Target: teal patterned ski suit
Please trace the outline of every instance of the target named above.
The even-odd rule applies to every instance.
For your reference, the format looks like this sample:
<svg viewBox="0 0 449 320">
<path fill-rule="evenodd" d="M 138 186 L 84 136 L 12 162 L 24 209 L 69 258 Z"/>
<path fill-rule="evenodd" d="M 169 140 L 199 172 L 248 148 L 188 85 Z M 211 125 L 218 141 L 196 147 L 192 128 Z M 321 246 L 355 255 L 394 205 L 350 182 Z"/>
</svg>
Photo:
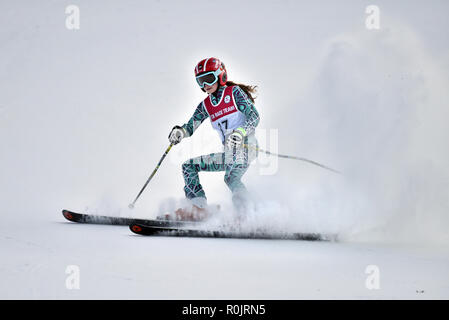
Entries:
<svg viewBox="0 0 449 320">
<path fill-rule="evenodd" d="M 251 163 L 257 156 L 257 149 L 258 145 L 255 135 L 255 129 L 259 122 L 259 115 L 253 103 L 242 89 L 238 86 L 232 86 L 232 98 L 237 109 L 239 120 L 239 129 L 246 133 L 243 143 L 248 146 L 230 149 L 226 146 L 225 142 L 227 137 L 235 128 L 227 128 L 227 119 L 223 122 L 226 126 L 219 126 L 220 130 L 218 130 L 223 144 L 223 152 L 209 154 L 190 159 L 182 164 L 182 168 L 185 184 L 184 189 L 186 197 L 196 206 L 204 208 L 207 204 L 207 199 L 198 175 L 199 171 L 207 171 L 212 172 L 225 171 L 224 180 L 231 191 L 234 206 L 238 209 L 242 208 L 246 202 L 248 193 L 241 179 Z M 182 126 L 186 132 L 186 136 L 191 136 L 203 121 L 207 118 L 213 118 L 217 115 L 210 115 L 205 100 L 198 105 L 193 115 L 187 123 Z M 217 91 L 209 96 L 213 106 L 218 105 L 222 101 L 226 86 L 220 86 Z M 227 95 L 225 100 L 230 101 Z M 230 92 L 231 88 L 225 91 Z"/>
</svg>

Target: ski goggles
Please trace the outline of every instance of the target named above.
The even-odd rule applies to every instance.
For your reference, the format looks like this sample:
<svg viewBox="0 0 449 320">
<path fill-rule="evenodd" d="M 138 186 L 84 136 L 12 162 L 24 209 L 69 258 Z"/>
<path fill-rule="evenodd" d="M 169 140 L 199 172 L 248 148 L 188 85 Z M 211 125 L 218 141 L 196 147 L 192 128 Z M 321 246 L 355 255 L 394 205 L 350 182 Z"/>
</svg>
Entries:
<svg viewBox="0 0 449 320">
<path fill-rule="evenodd" d="M 196 76 L 196 80 L 200 88 L 204 88 L 205 83 L 206 84 L 210 86 L 211 86 L 217 82 L 218 78 L 218 77 L 222 71 L 223 70 L 217 69 L 216 71 L 212 71 Z"/>
</svg>

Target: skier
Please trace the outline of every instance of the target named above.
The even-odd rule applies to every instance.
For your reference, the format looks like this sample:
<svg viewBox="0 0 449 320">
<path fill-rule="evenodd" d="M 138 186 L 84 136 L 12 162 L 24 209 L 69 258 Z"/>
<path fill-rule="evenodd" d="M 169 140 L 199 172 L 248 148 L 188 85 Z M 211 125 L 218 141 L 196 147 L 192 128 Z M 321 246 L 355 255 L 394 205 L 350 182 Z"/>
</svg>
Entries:
<svg viewBox="0 0 449 320">
<path fill-rule="evenodd" d="M 254 99 L 252 95 L 256 91 L 256 87 L 237 83 L 227 80 L 227 73 L 224 63 L 217 58 L 211 57 L 200 61 L 194 69 L 196 80 L 201 89 L 208 95 L 197 107 L 189 121 L 181 126 L 174 126 L 169 135 L 170 144 L 178 144 L 184 137 L 190 137 L 206 118 L 210 118 L 212 126 L 218 133 L 223 146 L 222 152 L 199 156 L 188 160 L 181 165 L 185 183 L 184 189 L 186 197 L 191 205 L 189 208 L 181 208 L 176 211 L 176 219 L 185 220 L 201 220 L 208 217 L 207 199 L 198 175 L 201 170 L 210 172 L 225 171 L 224 180 L 231 191 L 233 204 L 238 213 L 244 212 L 248 199 L 248 193 L 241 179 L 251 163 L 257 156 L 258 143 L 255 137 L 255 129 L 259 122 L 259 115 L 254 105 Z"/>
</svg>

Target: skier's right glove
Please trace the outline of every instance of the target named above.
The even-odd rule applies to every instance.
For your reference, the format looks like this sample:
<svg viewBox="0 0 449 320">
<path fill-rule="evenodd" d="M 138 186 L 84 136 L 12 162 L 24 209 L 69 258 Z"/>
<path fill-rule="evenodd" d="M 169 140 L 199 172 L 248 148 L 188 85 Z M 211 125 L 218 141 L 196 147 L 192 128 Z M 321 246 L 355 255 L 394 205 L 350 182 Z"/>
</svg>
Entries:
<svg viewBox="0 0 449 320">
<path fill-rule="evenodd" d="M 178 126 L 175 126 L 171 131 L 168 138 L 170 142 L 171 143 L 175 145 L 179 143 L 185 136 L 185 131 L 182 127 Z"/>
</svg>

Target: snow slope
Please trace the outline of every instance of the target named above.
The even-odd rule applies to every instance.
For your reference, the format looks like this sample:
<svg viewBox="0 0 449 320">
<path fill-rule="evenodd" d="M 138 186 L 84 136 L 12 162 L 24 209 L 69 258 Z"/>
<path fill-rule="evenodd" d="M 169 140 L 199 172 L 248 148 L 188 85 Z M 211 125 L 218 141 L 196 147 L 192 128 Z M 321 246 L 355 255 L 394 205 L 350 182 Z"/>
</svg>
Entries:
<svg viewBox="0 0 449 320">
<path fill-rule="evenodd" d="M 448 286 L 447 275 L 449 264 L 447 248 L 429 248 L 425 246 L 385 245 L 362 243 L 323 243 L 292 241 L 160 238 L 150 238 L 132 235 L 126 227 L 116 227 L 76 225 L 59 221 L 56 217 L 53 221 L 37 222 L 33 225 L 38 231 L 29 227 L 2 230 L 2 254 L 8 256 L 1 262 L 2 286 L 2 298 L 7 299 L 216 299 L 440 299 L 447 299 Z M 73 264 L 79 267 L 79 289 L 66 289 L 66 282 L 69 277 L 65 269 Z M 367 289 L 366 284 L 369 274 L 365 273 L 371 264 L 379 267 L 379 289 Z"/>
<path fill-rule="evenodd" d="M 449 167 L 448 136 L 449 40 L 446 2 L 375 1 L 380 10 L 380 30 L 365 29 L 366 4 L 359 1 L 227 1 L 224 7 L 220 1 L 26 1 L 0 1 L 0 180 L 1 220 L 0 299 L 90 299 L 94 298 L 153 299 L 402 299 L 449 299 Z M 206 120 L 193 136 L 174 147 L 132 212 L 127 209 L 168 145 L 167 134 L 173 125 L 185 123 L 204 96 L 193 79 L 193 66 L 205 56 L 216 56 L 225 61 L 231 80 L 260 86 L 256 105 L 261 116 L 258 137 L 262 147 L 278 153 L 302 156 L 341 170 L 345 175 L 338 176 L 306 163 L 261 156 L 243 178 L 258 204 L 248 212 L 248 227 L 269 226 L 273 228 L 340 233 L 342 243 L 316 243 L 292 241 L 146 238 L 132 235 L 127 228 L 77 225 L 64 221 L 60 212 L 64 207 L 75 211 L 152 218 L 160 211 L 176 205 L 183 197 L 181 163 L 191 157 L 220 150 L 219 140 Z M 210 202 L 222 204 L 225 214 L 230 211 L 230 195 L 219 173 L 200 175 Z M 65 9 L 72 4 L 80 8 L 80 30 L 67 30 Z M 67 289 L 68 265 L 80 267 L 80 289 Z M 371 265 L 379 270 L 379 289 L 367 289 Z M 210 17 L 216 17 L 216 24 L 211 25 Z"/>
</svg>

